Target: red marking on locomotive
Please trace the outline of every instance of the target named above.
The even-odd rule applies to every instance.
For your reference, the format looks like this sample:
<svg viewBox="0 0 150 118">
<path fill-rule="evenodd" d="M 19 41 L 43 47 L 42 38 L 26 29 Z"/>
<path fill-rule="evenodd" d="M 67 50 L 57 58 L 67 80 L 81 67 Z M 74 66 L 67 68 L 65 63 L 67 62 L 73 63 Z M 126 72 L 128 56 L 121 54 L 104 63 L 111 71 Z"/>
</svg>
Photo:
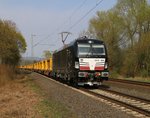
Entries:
<svg viewBox="0 0 150 118">
<path fill-rule="evenodd" d="M 104 66 L 99 66 L 95 67 L 94 71 L 95 70 L 104 70 Z"/>
<path fill-rule="evenodd" d="M 88 66 L 80 66 L 80 70 L 90 70 L 90 67 Z"/>
</svg>

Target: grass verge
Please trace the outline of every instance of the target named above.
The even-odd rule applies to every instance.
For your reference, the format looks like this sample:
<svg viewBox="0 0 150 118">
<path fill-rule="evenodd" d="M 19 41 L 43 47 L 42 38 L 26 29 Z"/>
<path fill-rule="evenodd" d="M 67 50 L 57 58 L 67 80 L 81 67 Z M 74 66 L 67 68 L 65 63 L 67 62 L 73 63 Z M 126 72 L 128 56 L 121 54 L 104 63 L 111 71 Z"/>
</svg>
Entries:
<svg viewBox="0 0 150 118">
<path fill-rule="evenodd" d="M 10 82 L 17 77 L 16 76 L 16 75 L 13 68 L 11 66 L 5 65 L 0 64 L 0 87 L 4 85 L 5 85 Z"/>
<path fill-rule="evenodd" d="M 10 82 L 8 82 L 4 85 L 0 87 L 0 118 L 42 118 L 38 112 L 34 109 L 34 106 L 39 103 L 40 99 L 40 97 L 35 93 L 31 90 L 27 84 L 28 80 L 27 76 L 20 74 L 22 75 L 16 75 L 19 77 Z"/>
<path fill-rule="evenodd" d="M 35 104 L 35 109 L 41 114 L 43 118 L 77 118 L 77 116 L 76 116 L 72 113 L 61 103 L 59 103 L 59 102 L 47 97 L 45 93 L 44 95 L 44 92 L 40 89 L 41 88 L 32 81 L 30 81 L 29 84 L 32 90 L 42 97 L 42 98 L 38 104 L 36 106 Z"/>
<path fill-rule="evenodd" d="M 18 75 L 11 67 L 4 65 L 0 65 L 0 109 L 0 118 L 76 118 L 65 106 L 57 101 L 47 98 L 43 91 L 34 83 L 33 78 L 30 77 L 30 72 L 24 71 L 19 71 Z"/>
</svg>

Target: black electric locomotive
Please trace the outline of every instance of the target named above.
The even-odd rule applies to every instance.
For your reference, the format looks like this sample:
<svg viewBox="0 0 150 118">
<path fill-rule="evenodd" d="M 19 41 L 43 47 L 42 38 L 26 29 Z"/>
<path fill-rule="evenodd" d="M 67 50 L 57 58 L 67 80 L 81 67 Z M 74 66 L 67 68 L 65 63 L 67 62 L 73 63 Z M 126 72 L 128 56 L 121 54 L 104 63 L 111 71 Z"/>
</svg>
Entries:
<svg viewBox="0 0 150 118">
<path fill-rule="evenodd" d="M 72 42 L 68 45 L 65 46 L 61 49 L 57 51 L 53 54 L 53 75 L 57 78 L 59 78 L 74 84 L 83 86 L 84 85 L 91 85 L 89 86 L 97 85 L 97 86 L 101 85 L 102 81 L 108 79 L 109 72 L 108 71 L 108 65 L 107 52 L 106 47 L 103 41 L 95 39 L 89 39 L 85 37 L 86 38 L 79 38 Z"/>
</svg>

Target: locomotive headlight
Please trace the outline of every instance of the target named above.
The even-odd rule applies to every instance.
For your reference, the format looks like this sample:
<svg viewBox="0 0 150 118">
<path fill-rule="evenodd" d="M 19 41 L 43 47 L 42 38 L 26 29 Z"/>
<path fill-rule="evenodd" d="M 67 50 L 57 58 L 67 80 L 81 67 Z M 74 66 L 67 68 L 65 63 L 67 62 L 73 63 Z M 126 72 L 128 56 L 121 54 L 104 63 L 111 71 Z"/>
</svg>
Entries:
<svg viewBox="0 0 150 118">
<path fill-rule="evenodd" d="M 105 65 L 105 69 L 109 68 L 108 67 L 108 63 L 106 61 Z"/>
<path fill-rule="evenodd" d="M 75 68 L 78 69 L 79 69 L 79 62 L 75 62 Z"/>
<path fill-rule="evenodd" d="M 95 75 L 95 77 L 100 77 L 101 75 L 101 73 L 100 72 L 96 72 Z"/>
</svg>

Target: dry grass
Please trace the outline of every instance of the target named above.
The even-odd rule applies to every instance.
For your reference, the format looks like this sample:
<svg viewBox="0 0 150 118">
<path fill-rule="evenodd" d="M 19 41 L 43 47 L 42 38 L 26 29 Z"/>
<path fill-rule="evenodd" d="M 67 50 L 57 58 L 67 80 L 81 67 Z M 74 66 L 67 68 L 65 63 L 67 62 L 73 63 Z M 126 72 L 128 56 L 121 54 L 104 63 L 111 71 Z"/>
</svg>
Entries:
<svg viewBox="0 0 150 118">
<path fill-rule="evenodd" d="M 28 78 L 24 76 L 24 78 L 21 77 L 20 79 L 14 80 L 10 82 L 9 82 L 11 79 L 9 75 L 7 76 L 8 75 L 2 77 L 6 77 L 7 81 L 8 82 L 8 83 L 3 86 L 0 87 L 0 118 L 41 118 L 40 114 L 36 111 L 34 107 L 38 104 L 41 98 L 40 97 L 40 96 L 33 91 L 31 89 L 26 82 L 29 80 Z M 3 81 L 1 82 L 4 82 L 4 80 L 2 79 Z M 2 70 L 1 71 L 2 73 Z"/>
<path fill-rule="evenodd" d="M 8 83 L 9 82 L 10 82 L 17 77 L 16 76 L 16 75 L 13 68 L 11 66 L 5 65 L 0 65 L 0 87 Z"/>
</svg>

